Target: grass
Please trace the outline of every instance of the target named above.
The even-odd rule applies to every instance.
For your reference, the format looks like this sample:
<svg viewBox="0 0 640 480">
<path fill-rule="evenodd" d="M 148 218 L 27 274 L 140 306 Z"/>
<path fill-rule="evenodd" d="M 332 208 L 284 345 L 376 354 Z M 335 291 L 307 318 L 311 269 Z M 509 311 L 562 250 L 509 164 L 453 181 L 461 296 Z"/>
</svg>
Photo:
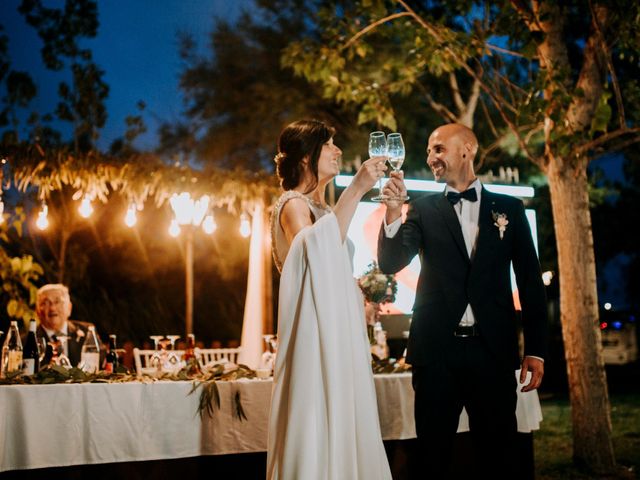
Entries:
<svg viewBox="0 0 640 480">
<path fill-rule="evenodd" d="M 572 465 L 572 432 L 570 407 L 567 396 L 541 400 L 543 419 L 540 430 L 534 433 L 535 468 L 537 480 L 564 479 L 588 479 L 599 478 L 622 479 L 640 479 L 640 393 L 619 393 L 610 395 L 611 404 L 612 440 L 618 466 L 618 473 L 612 477 L 595 477 Z"/>
</svg>

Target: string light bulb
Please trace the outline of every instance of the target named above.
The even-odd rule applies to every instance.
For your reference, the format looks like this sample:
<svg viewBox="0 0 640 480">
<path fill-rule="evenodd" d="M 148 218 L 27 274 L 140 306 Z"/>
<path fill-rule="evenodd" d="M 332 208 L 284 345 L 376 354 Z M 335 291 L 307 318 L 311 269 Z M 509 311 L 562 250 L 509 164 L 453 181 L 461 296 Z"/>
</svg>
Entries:
<svg viewBox="0 0 640 480">
<path fill-rule="evenodd" d="M 128 227 L 132 227 L 137 223 L 136 208 L 135 204 L 130 204 L 128 208 L 124 219 L 125 223 Z"/>
<path fill-rule="evenodd" d="M 84 196 L 78 209 L 79 212 L 82 217 L 87 218 L 93 213 L 93 208 L 91 204 L 91 200 L 88 196 Z"/>
<path fill-rule="evenodd" d="M 251 234 L 251 226 L 248 218 L 246 214 L 242 212 L 240 219 L 240 233 L 242 237 L 246 238 L 250 236 Z"/>
<path fill-rule="evenodd" d="M 0 223 L 1 225 L 4 221 L 4 215 L 3 217 L 4 209 L 4 204 L 1 197 L 0 198 Z"/>
<path fill-rule="evenodd" d="M 38 213 L 38 217 L 36 221 L 36 225 L 40 230 L 44 230 L 49 226 L 48 215 L 48 207 L 45 202 L 44 204 L 43 202 L 41 211 Z"/>
<path fill-rule="evenodd" d="M 177 220 L 174 217 L 171 222 L 169 229 L 169 233 L 173 238 L 177 237 L 180 233 L 180 228 Z"/>
<path fill-rule="evenodd" d="M 214 233 L 217 228 L 217 225 L 214 218 L 213 214 L 210 214 L 205 217 L 203 222 L 202 225 L 203 231 L 208 234 L 210 234 Z"/>
</svg>

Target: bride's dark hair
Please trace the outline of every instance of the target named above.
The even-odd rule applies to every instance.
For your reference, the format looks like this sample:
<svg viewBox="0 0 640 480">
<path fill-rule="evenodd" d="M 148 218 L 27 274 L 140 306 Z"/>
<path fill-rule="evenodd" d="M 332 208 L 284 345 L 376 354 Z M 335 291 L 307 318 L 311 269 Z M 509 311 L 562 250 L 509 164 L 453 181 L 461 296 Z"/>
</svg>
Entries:
<svg viewBox="0 0 640 480">
<path fill-rule="evenodd" d="M 315 183 L 305 193 L 312 191 L 317 185 L 318 179 L 318 162 L 323 144 L 330 140 L 335 134 L 334 128 L 318 120 L 300 120 L 287 125 L 280 134 L 278 140 L 278 152 L 275 157 L 277 172 L 283 190 L 290 190 L 296 187 L 301 181 L 304 169 L 303 161 L 304 157 L 309 157 L 309 169 L 315 179 Z"/>
</svg>

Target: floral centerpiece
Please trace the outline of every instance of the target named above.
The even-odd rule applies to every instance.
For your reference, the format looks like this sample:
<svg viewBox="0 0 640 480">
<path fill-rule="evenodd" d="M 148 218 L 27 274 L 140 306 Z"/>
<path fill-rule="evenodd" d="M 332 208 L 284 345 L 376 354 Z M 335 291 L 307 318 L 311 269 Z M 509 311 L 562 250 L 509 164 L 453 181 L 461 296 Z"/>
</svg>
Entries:
<svg viewBox="0 0 640 480">
<path fill-rule="evenodd" d="M 365 272 L 358 280 L 358 284 L 367 302 L 379 304 L 394 302 L 397 291 L 397 282 L 394 275 L 388 275 L 383 273 L 378 266 L 377 262 L 373 261 Z"/>
</svg>

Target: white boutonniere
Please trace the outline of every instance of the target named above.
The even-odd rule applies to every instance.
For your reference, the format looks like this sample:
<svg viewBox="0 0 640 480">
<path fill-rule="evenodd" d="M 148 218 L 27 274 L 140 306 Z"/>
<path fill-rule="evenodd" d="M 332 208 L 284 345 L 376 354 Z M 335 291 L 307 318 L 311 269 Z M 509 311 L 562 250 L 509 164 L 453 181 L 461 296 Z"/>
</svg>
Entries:
<svg viewBox="0 0 640 480">
<path fill-rule="evenodd" d="M 498 228 L 500 237 L 500 239 L 503 239 L 504 233 L 506 229 L 509 222 L 505 213 L 500 213 L 492 211 L 492 216 L 494 221 L 494 225 Z"/>
</svg>

